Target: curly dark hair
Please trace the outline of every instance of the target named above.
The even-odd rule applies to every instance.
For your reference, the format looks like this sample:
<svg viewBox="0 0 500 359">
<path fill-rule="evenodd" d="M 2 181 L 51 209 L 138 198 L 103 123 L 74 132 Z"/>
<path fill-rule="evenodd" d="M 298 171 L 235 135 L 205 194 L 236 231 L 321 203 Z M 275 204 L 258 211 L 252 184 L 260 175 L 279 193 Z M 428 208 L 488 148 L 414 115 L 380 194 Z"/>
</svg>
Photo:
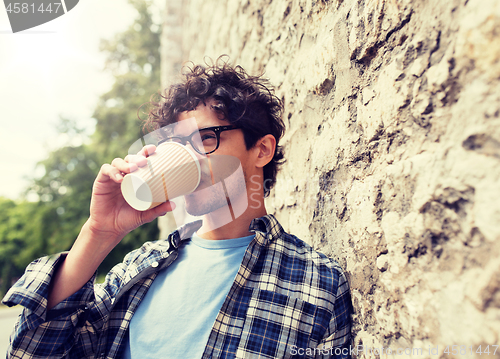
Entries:
<svg viewBox="0 0 500 359">
<path fill-rule="evenodd" d="M 167 88 L 161 97 L 161 101 L 151 102 L 147 120 L 145 122 L 145 128 L 154 130 L 176 122 L 181 112 L 195 110 L 199 104 L 211 99 L 215 100 L 211 107 L 221 118 L 242 129 L 247 150 L 253 147 L 259 139 L 268 134 L 274 135 L 276 142 L 276 147 L 273 159 L 263 168 L 264 182 L 264 194 L 266 198 L 276 181 L 276 175 L 280 166 L 284 161 L 283 149 L 278 143 L 284 132 L 285 127 L 282 119 L 283 103 L 275 94 L 267 79 L 257 76 L 249 76 L 241 66 L 232 67 L 224 58 L 219 58 L 214 65 L 200 65 L 184 66 L 182 74 L 182 81 Z"/>
</svg>

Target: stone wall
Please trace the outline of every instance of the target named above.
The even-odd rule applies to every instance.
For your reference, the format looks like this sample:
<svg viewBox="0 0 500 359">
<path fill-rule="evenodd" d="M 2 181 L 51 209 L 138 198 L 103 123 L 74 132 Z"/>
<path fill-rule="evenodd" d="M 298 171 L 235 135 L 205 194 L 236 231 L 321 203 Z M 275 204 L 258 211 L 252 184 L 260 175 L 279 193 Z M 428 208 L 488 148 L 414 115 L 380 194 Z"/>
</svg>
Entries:
<svg viewBox="0 0 500 359">
<path fill-rule="evenodd" d="M 264 73 L 276 86 L 278 96 L 284 99 L 287 131 L 282 141 L 288 160 L 278 177 L 278 182 L 267 202 L 269 212 L 275 213 L 286 229 L 337 260 L 346 269 L 352 290 L 354 309 L 354 345 L 365 345 L 358 358 L 377 357 L 376 353 L 366 353 L 367 348 L 422 348 L 423 352 L 412 357 L 452 357 L 443 352 L 447 345 L 465 345 L 467 349 L 500 344 L 500 81 L 500 2 L 496 0 L 377 0 L 241 0 L 183 0 L 181 42 L 184 60 L 203 61 L 204 56 L 215 58 L 224 53 L 253 74 Z M 428 350 L 438 346 L 439 356 Z M 456 357 L 486 357 L 468 354 Z"/>
</svg>

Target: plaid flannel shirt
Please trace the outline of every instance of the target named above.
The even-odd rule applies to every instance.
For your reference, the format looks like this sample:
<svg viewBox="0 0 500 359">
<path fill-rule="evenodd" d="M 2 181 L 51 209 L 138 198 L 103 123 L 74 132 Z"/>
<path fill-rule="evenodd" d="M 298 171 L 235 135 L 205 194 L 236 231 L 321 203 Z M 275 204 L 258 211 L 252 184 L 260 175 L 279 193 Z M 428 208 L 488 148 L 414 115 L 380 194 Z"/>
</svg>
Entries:
<svg viewBox="0 0 500 359">
<path fill-rule="evenodd" d="M 257 234 L 248 247 L 238 272 L 213 326 L 202 358 L 350 358 L 351 301 L 348 284 L 344 274 L 336 262 L 317 252 L 295 236 L 287 234 L 271 214 L 251 221 L 250 230 Z M 50 310 L 46 310 L 48 289 L 52 275 L 65 254 L 38 259 L 29 265 L 24 275 L 9 291 L 3 301 L 7 306 L 20 305 L 24 307 L 10 340 L 7 358 L 121 358 L 127 341 L 129 323 L 134 313 L 159 271 L 167 267 L 175 260 L 184 240 L 188 240 L 200 224 L 196 222 L 184 226 L 170 234 L 167 240 L 149 242 L 126 256 L 123 262 L 112 269 L 103 284 L 94 284 L 93 278 L 77 292 Z"/>
</svg>

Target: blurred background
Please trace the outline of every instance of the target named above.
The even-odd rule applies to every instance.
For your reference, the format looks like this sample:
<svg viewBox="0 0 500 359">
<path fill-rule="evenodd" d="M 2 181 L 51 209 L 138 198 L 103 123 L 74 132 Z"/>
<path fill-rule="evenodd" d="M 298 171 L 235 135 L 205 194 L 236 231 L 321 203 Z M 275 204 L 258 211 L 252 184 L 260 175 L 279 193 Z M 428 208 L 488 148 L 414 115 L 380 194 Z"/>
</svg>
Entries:
<svg viewBox="0 0 500 359">
<path fill-rule="evenodd" d="M 135 0 L 80 1 L 73 10 L 52 21 L 37 27 L 13 34 L 11 30 L 6 11 L 0 9 L 0 98 L 1 118 L 0 145 L 2 172 L 0 179 L 0 296 L 4 295 L 12 283 L 21 276 L 27 264 L 37 257 L 69 249 L 88 216 L 92 183 L 102 163 L 110 162 L 114 157 L 124 157 L 131 143 L 141 137 L 141 123 L 137 116 L 137 109 L 160 89 L 160 60 L 159 56 L 162 2 Z M 151 223 L 130 234 L 102 266 L 99 272 L 105 274 L 111 266 L 122 259 L 124 254 L 151 238 L 157 239 L 158 228 L 156 223 Z"/>
</svg>

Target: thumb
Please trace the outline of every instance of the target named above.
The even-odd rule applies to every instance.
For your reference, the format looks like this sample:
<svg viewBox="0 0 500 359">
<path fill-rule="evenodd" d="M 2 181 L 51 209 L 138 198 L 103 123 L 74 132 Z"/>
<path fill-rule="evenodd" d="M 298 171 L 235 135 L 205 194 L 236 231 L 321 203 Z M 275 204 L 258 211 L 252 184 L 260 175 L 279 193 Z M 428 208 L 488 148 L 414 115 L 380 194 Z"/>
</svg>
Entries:
<svg viewBox="0 0 500 359">
<path fill-rule="evenodd" d="M 144 223 L 147 223 L 152 221 L 160 216 L 164 216 L 165 214 L 174 210 L 176 206 L 174 202 L 168 201 L 156 207 L 143 212 L 142 216 Z"/>
</svg>

